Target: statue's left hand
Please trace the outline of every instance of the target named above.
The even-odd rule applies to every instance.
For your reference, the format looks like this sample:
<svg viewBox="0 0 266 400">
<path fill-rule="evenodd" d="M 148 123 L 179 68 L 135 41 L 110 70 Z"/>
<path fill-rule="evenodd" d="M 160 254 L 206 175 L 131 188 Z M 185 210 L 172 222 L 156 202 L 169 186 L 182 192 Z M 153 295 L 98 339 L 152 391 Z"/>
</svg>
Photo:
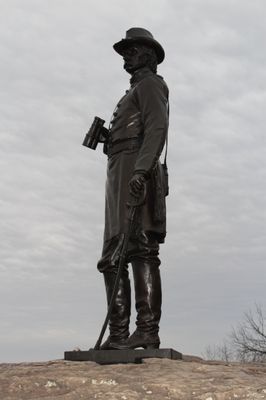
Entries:
<svg viewBox="0 0 266 400">
<path fill-rule="evenodd" d="M 139 173 L 135 173 L 129 182 L 130 194 L 135 197 L 139 197 L 145 188 L 146 182 L 145 176 L 143 174 Z"/>
</svg>

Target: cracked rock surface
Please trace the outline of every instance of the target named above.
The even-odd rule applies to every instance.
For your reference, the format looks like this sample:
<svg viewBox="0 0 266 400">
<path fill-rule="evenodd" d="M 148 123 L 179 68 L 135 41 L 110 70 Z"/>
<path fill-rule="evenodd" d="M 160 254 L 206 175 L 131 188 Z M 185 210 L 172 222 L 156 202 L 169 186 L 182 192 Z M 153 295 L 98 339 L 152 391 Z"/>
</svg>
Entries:
<svg viewBox="0 0 266 400">
<path fill-rule="evenodd" d="M 266 364 L 248 364 L 213 362 L 208 362 L 192 357 L 185 356 L 183 361 L 163 359 L 147 359 L 141 364 L 122 364 L 102 366 L 92 362 L 76 362 L 59 360 L 47 362 L 40 362 L 12 364 L 0 364 L 0 400 L 50 400 L 55 399 L 77 400 L 84 399 L 89 400 L 93 399 L 104 400 L 162 400 L 166 399 L 191 400 L 195 399 L 210 400 L 266 399 Z"/>
</svg>

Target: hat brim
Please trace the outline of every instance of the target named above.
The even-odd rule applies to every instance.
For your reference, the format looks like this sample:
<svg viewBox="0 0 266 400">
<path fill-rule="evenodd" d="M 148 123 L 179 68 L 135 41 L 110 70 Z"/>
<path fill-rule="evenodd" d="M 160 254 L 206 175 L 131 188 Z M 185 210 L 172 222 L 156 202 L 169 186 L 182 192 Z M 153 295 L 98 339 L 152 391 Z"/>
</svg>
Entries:
<svg viewBox="0 0 266 400">
<path fill-rule="evenodd" d="M 156 40 L 142 37 L 138 38 L 123 39 L 113 45 L 114 50 L 119 54 L 122 55 L 124 50 L 132 45 L 136 43 L 141 44 L 145 44 L 151 47 L 155 50 L 157 56 L 158 64 L 159 64 L 164 60 L 165 54 L 163 47 Z"/>
</svg>

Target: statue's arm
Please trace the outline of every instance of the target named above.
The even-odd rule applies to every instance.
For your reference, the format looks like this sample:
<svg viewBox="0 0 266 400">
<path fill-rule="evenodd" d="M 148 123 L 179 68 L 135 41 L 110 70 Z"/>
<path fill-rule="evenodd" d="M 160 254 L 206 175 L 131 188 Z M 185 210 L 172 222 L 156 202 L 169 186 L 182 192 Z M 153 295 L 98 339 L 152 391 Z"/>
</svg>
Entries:
<svg viewBox="0 0 266 400">
<path fill-rule="evenodd" d="M 163 148 L 167 134 L 169 117 L 168 112 L 168 88 L 162 79 L 157 77 L 149 77 L 140 82 L 135 92 L 136 99 L 141 113 L 141 117 L 144 130 L 143 135 L 143 140 L 135 165 L 134 174 L 143 174 L 148 178 L 152 170 L 159 158 Z"/>
</svg>

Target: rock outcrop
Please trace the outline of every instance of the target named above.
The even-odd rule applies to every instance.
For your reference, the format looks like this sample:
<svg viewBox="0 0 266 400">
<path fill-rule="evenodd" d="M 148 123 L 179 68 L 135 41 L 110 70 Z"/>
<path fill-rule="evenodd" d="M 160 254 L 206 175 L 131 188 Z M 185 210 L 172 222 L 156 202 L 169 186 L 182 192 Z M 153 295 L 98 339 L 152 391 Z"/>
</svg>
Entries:
<svg viewBox="0 0 266 400">
<path fill-rule="evenodd" d="M 59 360 L 49 362 L 9 364 L 0 364 L 0 400 L 48 400 L 55 399 L 77 400 L 84 399 L 89 400 L 93 399 L 104 400 L 165 400 L 182 399 L 191 400 L 197 399 L 206 400 L 215 400 L 266 399 L 266 364 L 248 364 L 213 362 L 204 361 L 195 357 L 186 357 L 181 361 L 162 359 L 147 359 L 141 364 L 124 364 L 102 366 L 92 362 L 75 362 Z"/>
</svg>

